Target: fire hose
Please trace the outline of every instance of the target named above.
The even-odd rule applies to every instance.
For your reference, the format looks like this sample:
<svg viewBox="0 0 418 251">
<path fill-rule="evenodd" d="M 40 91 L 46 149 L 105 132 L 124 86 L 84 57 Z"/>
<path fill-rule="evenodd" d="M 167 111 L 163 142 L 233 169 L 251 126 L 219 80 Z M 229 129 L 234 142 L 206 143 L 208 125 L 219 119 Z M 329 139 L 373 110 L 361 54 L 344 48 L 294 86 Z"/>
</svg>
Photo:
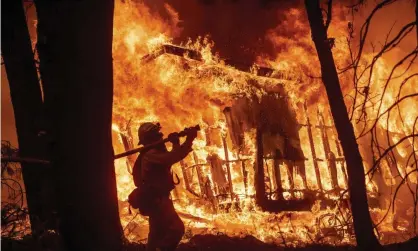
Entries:
<svg viewBox="0 0 418 251">
<path fill-rule="evenodd" d="M 114 155 L 114 159 L 118 159 L 124 157 L 143 151 L 146 151 L 171 140 L 168 138 L 166 138 L 159 141 L 134 149 L 118 154 Z M 52 163 L 48 160 L 43 160 L 32 158 L 24 158 L 15 156 L 9 157 L 11 156 L 5 157 L 1 156 L 1 162 L 17 162 L 24 163 L 43 164 L 48 165 Z M 195 126 L 186 128 L 178 133 L 178 137 L 182 137 L 187 136 L 188 132 L 192 130 L 200 131 L 200 127 L 201 126 L 197 125 Z"/>
<path fill-rule="evenodd" d="M 166 138 L 159 141 L 146 145 L 145 146 L 130 150 L 123 153 L 117 154 L 114 157 L 114 159 L 118 159 L 124 157 L 140 152 L 149 150 L 150 149 L 154 148 L 159 145 L 167 142 L 171 140 L 168 138 Z M 191 130 L 200 131 L 200 126 L 198 125 L 195 126 L 186 128 L 182 131 L 178 132 L 178 136 L 181 137 L 187 136 L 188 132 Z"/>
</svg>

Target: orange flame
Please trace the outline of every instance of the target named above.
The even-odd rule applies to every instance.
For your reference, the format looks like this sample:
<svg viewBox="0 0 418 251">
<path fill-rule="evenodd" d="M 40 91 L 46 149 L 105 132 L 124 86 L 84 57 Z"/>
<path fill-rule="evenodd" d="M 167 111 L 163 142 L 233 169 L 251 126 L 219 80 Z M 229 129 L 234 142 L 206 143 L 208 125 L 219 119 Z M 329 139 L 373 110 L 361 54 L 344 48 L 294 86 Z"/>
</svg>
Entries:
<svg viewBox="0 0 418 251">
<path fill-rule="evenodd" d="M 256 192 L 254 183 L 256 146 L 254 129 L 244 133 L 244 151 L 234 149 L 222 111 L 233 103 L 234 96 L 260 97 L 282 85 L 290 99 L 290 106 L 295 110 L 300 110 L 300 103 L 307 101 L 308 119 L 302 111 L 295 114 L 299 124 L 306 124 L 309 118 L 312 125 L 312 134 L 317 158 L 323 160 L 318 162 L 322 185 L 325 191 L 331 190 L 331 175 L 326 162 L 327 157 L 324 149 L 323 134 L 314 126 L 319 125 L 319 119 L 315 115 L 318 109 L 324 116 L 324 126 L 333 127 L 332 118 L 327 114 L 328 104 L 321 81 L 310 76 L 320 76 L 320 68 L 310 36 L 309 26 L 302 21 L 303 10 L 291 9 L 287 14 L 284 26 L 295 30 L 297 39 L 291 39 L 280 34 L 280 27 L 270 30 L 266 36 L 273 44 L 290 48 L 279 53 L 274 60 L 259 58 L 259 62 L 267 63 L 278 72 L 284 72 L 286 77 L 277 80 L 255 76 L 250 73 L 244 73 L 226 65 L 212 50 L 214 43 L 207 38 L 186 42 L 181 46 L 201 52 L 202 61 L 191 60 L 188 54 L 181 57 L 164 54 L 147 63 L 143 63 L 142 56 L 155 55 L 163 44 L 170 44 L 182 29 L 176 28 L 180 18 L 170 5 L 164 5 L 172 18 L 170 22 L 164 21 L 149 10 L 144 3 L 125 0 L 116 2 L 115 10 L 113 51 L 114 63 L 114 90 L 113 127 L 115 152 L 123 152 L 120 135 L 125 135 L 133 142 L 137 142 L 135 130 L 143 121 L 160 121 L 164 133 L 179 131 L 185 127 L 199 123 L 203 129 L 193 146 L 195 156 L 188 156 L 184 162 L 189 166 L 206 163 L 207 157 L 216 154 L 222 160 L 227 160 L 221 137 L 225 137 L 233 187 L 233 193 L 241 196 L 238 201 L 240 210 L 221 210 L 213 212 L 214 199 L 197 199 L 181 185 L 176 188 L 172 195 L 175 200 L 175 205 L 192 234 L 225 232 L 230 235 L 251 234 L 264 241 L 279 243 L 285 237 L 287 243 L 304 244 L 311 242 L 327 228 L 330 222 L 348 218 L 349 211 L 340 212 L 337 208 L 321 210 L 318 200 L 310 212 L 282 213 L 277 214 L 265 212 L 258 208 L 253 198 Z M 378 122 L 379 129 L 401 134 L 411 133 L 418 113 L 418 100 L 410 99 L 400 104 L 399 114 L 391 113 L 389 123 L 386 123 L 387 114 L 382 114 L 394 102 L 401 83 L 400 79 L 390 86 L 384 95 L 381 109 L 370 105 L 366 109 L 369 119 L 383 116 Z M 146 238 L 146 222 L 143 217 L 132 218 L 128 213 L 127 197 L 134 188 L 128 161 L 125 157 L 115 161 L 121 220 L 129 240 L 140 240 Z M 295 188 L 299 190 L 308 189 L 316 192 L 319 188 L 313 162 L 313 154 L 310 146 L 308 128 L 302 126 L 299 132 L 302 150 L 306 158 L 307 188 L 303 185 L 302 178 L 298 173 L 294 174 Z M 330 37 L 336 37 L 333 52 L 338 66 L 346 62 L 348 48 L 346 42 L 345 23 L 335 19 L 329 29 Z M 372 77 L 371 93 L 381 94 L 381 89 L 388 74 L 386 59 L 379 59 Z M 215 181 L 208 165 L 201 165 L 201 179 L 208 179 L 210 191 L 215 192 Z M 284 189 L 290 189 L 290 169 L 285 162 L 280 168 Z M 338 139 L 328 129 L 324 129 L 329 141 L 331 152 L 338 153 Z M 345 161 L 338 163 L 338 186 L 347 189 L 344 173 Z M 341 78 L 343 92 L 348 95 L 353 93 L 350 78 L 346 73 Z M 353 242 L 346 225 L 340 227 L 340 244 Z M 394 183 L 388 164 L 384 162 L 383 174 L 386 185 Z M 191 190 L 200 191 L 198 174 L 192 167 Z M 247 159 L 245 163 L 248 174 L 245 188 L 242 168 L 236 160 Z M 401 156 L 405 157 L 412 142 L 397 147 Z M 303 194 L 285 192 L 283 196 L 287 199 L 303 197 Z M 385 212 L 382 208 L 373 210 L 375 219 L 379 220 Z M 367 188 L 370 193 L 376 190 L 376 185 L 368 177 Z M 405 95 L 417 90 L 410 84 L 402 88 Z M 390 217 L 380 229 L 395 231 L 389 225 Z M 172 168 L 184 179 L 181 166 L 177 165 Z M 213 131 L 210 146 L 205 135 L 206 131 Z M 409 169 L 402 165 L 399 169 L 403 177 Z M 258 87 L 247 84 L 251 79 L 257 79 Z M 416 174 L 410 177 L 411 182 L 418 183 Z M 274 173 L 271 168 L 267 174 L 274 180 Z M 346 99 L 347 107 L 353 106 L 352 102 Z M 397 121 L 402 116 L 404 124 Z M 392 141 L 400 140 L 395 135 Z M 127 131 L 121 130 L 129 124 Z"/>
</svg>

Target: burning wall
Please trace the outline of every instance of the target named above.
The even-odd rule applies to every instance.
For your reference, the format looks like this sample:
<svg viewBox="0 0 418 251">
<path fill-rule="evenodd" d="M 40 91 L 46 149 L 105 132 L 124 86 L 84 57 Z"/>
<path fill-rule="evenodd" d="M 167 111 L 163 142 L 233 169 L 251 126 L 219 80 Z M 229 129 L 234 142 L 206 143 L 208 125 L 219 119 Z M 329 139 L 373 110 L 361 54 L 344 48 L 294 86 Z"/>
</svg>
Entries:
<svg viewBox="0 0 418 251">
<path fill-rule="evenodd" d="M 158 16 L 143 2 L 117 1 L 115 12 L 114 37 L 114 139 L 115 153 L 136 146 L 136 129 L 143 121 L 160 121 L 165 134 L 199 123 L 203 129 L 194 145 L 194 152 L 173 169 L 183 181 L 173 192 L 172 196 L 190 234 L 223 232 L 234 235 L 251 234 L 265 241 L 280 242 L 308 243 L 314 240 L 352 242 L 351 219 L 345 201 L 338 197 L 346 187 L 345 163 L 328 110 L 325 93 L 319 80 L 312 76 L 319 76 L 318 64 L 302 9 L 289 9 L 283 13 L 281 26 L 270 28 L 265 35 L 279 53 L 271 57 L 258 56 L 257 62 L 275 69 L 270 72 L 264 67 L 252 67 L 240 72 L 247 65 L 235 62 L 235 68 L 230 66 L 235 59 L 222 60 L 219 55 L 212 53 L 214 43 L 206 37 L 182 43 L 183 53 L 170 52 L 171 44 L 181 32 L 179 15 L 172 6 L 164 4 L 164 12 L 169 14 L 168 21 Z M 137 241 L 146 238 L 147 224 L 143 217 L 128 214 L 127 196 L 134 186 L 129 170 L 133 157 L 115 161 L 117 176 L 121 218 L 127 237 Z M 396 184 L 396 171 L 404 175 L 409 169 L 403 162 L 395 164 L 389 159 L 383 163 L 381 179 L 368 180 L 369 197 L 376 202 L 372 210 L 375 221 L 381 220 L 387 206 L 387 199 L 376 199 L 383 184 L 388 188 Z M 379 121 L 379 134 L 389 132 L 393 141 L 399 140 L 402 135 L 413 130 L 418 108 L 418 100 L 410 100 L 400 104 L 399 115 L 391 114 L 390 124 Z M 368 117 L 387 116 L 382 112 L 393 103 L 394 96 L 401 83 L 397 80 L 385 93 L 379 92 L 388 73 L 384 61 L 380 60 L 372 77 L 371 93 L 381 93 L 383 107 L 379 110 L 371 106 L 367 108 Z M 345 42 L 345 23 L 337 18 L 328 31 L 337 39 L 333 50 L 337 64 L 345 62 L 348 48 Z M 360 142 L 365 165 L 370 168 L 373 162 L 365 139 Z M 348 74 L 341 76 L 343 92 L 348 95 L 352 92 L 350 79 Z M 405 151 L 417 142 L 409 141 L 396 149 L 402 158 L 406 158 Z M 395 231 L 388 217 L 379 229 L 388 232 Z M 264 207 L 255 203 L 256 191 L 262 189 Z M 288 27 L 298 39 L 289 39 L 283 27 Z M 407 85 L 402 90 L 406 94 L 415 92 L 411 86 Z M 416 175 L 410 175 L 410 183 L 417 184 Z M 406 121 L 406 126 L 395 119 L 400 116 Z M 263 173 L 264 178 L 258 180 L 255 173 Z M 297 212 L 299 204 L 305 211 Z M 361 127 L 356 125 L 358 134 Z M 347 106 L 352 105 L 347 98 Z"/>
</svg>

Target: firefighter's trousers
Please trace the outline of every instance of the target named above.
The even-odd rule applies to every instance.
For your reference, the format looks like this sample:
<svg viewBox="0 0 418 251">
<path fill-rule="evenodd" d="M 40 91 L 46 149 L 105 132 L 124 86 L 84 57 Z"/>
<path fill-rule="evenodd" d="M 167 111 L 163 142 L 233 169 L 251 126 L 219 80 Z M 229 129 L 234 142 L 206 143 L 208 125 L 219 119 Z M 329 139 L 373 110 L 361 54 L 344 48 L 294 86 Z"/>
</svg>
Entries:
<svg viewBox="0 0 418 251">
<path fill-rule="evenodd" d="M 185 230 L 184 225 L 180 218 L 176 212 L 171 199 L 167 196 L 160 198 L 156 204 L 155 208 L 149 217 L 149 231 L 147 249 L 149 251 L 153 251 L 158 249 L 161 250 L 175 250 L 181 239 L 183 235 Z"/>
</svg>

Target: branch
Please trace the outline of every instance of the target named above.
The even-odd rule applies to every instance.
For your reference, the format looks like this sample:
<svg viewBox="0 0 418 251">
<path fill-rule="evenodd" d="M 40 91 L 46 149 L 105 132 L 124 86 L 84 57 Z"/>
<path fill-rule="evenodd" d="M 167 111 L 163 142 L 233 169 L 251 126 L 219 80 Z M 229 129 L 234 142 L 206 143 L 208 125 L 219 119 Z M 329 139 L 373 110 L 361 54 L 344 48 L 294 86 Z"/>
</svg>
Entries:
<svg viewBox="0 0 418 251">
<path fill-rule="evenodd" d="M 364 48 L 365 43 L 363 42 L 366 40 L 368 33 L 370 24 L 372 19 L 378 10 L 393 3 L 397 1 L 398 0 L 385 0 L 380 3 L 373 9 L 371 13 L 367 18 L 365 22 L 362 26 L 360 30 L 360 45 L 359 52 L 357 56 L 358 59 L 360 59 Z"/>
<path fill-rule="evenodd" d="M 43 164 L 47 165 L 51 164 L 51 162 L 47 160 L 42 160 L 33 158 L 29 158 L 15 157 L 10 156 L 6 157 L 1 157 L 1 161 L 4 162 L 15 162 L 24 163 L 39 164 Z"/>
<path fill-rule="evenodd" d="M 392 145 L 383 152 L 375 162 L 373 165 L 366 174 L 367 175 L 373 170 L 375 169 L 378 164 L 379 164 L 383 157 L 384 157 L 395 148 L 404 141 L 410 138 L 418 137 L 418 133 L 414 134 L 412 134 L 404 137 L 397 142 L 396 144 Z"/>
<path fill-rule="evenodd" d="M 416 1 L 415 4 L 416 5 L 415 8 L 415 16 L 416 20 L 415 21 L 417 28 L 416 27 L 417 37 L 417 48 L 418 46 L 418 1 Z"/>
<path fill-rule="evenodd" d="M 325 25 L 325 30 L 327 31 L 329 26 L 331 22 L 332 16 L 332 0 L 328 0 L 327 6 L 328 5 L 327 13 L 327 17 Z"/>
</svg>

